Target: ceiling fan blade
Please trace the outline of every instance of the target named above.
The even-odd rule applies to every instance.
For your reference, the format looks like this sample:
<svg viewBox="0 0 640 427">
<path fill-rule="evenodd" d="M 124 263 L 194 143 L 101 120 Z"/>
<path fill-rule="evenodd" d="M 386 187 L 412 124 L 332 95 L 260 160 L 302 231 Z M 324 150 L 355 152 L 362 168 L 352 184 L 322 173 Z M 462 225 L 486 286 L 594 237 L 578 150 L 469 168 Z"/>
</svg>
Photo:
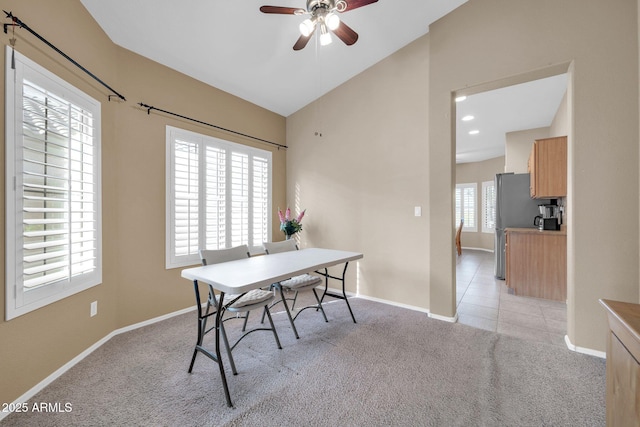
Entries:
<svg viewBox="0 0 640 427">
<path fill-rule="evenodd" d="M 346 1 L 347 5 L 344 11 L 346 12 L 347 11 L 355 9 L 377 2 L 379 0 L 348 0 Z"/>
<path fill-rule="evenodd" d="M 296 14 L 296 12 L 302 10 L 298 8 L 285 7 L 275 6 L 266 6 L 266 5 L 260 7 L 260 11 L 264 13 L 271 14 Z"/>
<path fill-rule="evenodd" d="M 297 51 L 302 49 L 305 47 L 315 31 L 308 36 L 301 35 L 294 45 L 293 50 Z"/>
<path fill-rule="evenodd" d="M 333 33 L 344 42 L 347 46 L 353 45 L 358 39 L 358 34 L 346 24 L 341 20 L 339 27 L 335 30 L 333 30 Z"/>
</svg>

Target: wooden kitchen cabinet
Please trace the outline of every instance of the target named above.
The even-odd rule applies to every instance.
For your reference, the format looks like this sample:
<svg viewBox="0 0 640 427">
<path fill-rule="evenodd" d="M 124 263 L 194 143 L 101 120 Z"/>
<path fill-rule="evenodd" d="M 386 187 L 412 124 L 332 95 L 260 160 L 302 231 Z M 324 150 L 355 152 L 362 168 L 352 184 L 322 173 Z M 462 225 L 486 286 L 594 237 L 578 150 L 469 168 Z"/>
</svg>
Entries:
<svg viewBox="0 0 640 427">
<path fill-rule="evenodd" d="M 567 297 L 566 274 L 566 234 L 564 230 L 559 231 L 541 230 L 534 228 L 506 228 L 506 264 L 505 275 L 506 285 L 513 290 L 515 295 L 541 298 L 565 302 Z"/>
<path fill-rule="evenodd" d="M 631 303 L 607 300 L 600 300 L 600 303 L 606 308 L 609 327 L 607 337 L 606 360 L 606 423 L 608 427 L 627 426 L 640 426 L 640 354 L 640 305 Z"/>
<path fill-rule="evenodd" d="M 532 198 L 554 198 L 565 197 L 567 194 L 567 136 L 560 137 L 541 139 L 534 141 L 528 163 L 528 168 L 530 175 L 530 194 Z"/>
</svg>

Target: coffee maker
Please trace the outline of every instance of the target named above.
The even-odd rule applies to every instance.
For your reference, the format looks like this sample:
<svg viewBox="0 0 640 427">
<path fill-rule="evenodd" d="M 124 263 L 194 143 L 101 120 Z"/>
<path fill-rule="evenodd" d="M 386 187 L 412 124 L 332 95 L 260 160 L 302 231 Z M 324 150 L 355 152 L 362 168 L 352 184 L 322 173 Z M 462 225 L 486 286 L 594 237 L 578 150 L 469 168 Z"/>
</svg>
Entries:
<svg viewBox="0 0 640 427">
<path fill-rule="evenodd" d="M 549 204 L 544 204 L 538 205 L 540 215 L 536 216 L 534 219 L 534 225 L 536 226 L 541 230 L 560 230 L 561 220 L 561 212 L 557 204 L 556 200 L 551 200 Z"/>
</svg>

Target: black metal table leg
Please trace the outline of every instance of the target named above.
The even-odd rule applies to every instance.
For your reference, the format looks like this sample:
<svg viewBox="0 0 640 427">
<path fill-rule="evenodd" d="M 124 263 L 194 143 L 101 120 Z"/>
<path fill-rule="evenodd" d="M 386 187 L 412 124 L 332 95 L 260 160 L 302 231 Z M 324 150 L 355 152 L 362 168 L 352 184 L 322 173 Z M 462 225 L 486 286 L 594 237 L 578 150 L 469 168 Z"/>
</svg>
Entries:
<svg viewBox="0 0 640 427">
<path fill-rule="evenodd" d="M 198 324 L 197 341 L 194 350 L 189 368 L 187 373 L 191 373 L 193 368 L 198 351 L 202 344 L 203 337 L 205 333 L 204 330 L 206 327 L 206 318 L 202 312 L 202 307 L 201 303 L 199 290 L 197 281 L 194 281 L 194 288 L 196 300 L 196 307 L 198 314 Z"/>
<path fill-rule="evenodd" d="M 209 316 L 215 313 L 209 313 L 208 307 L 206 313 L 202 313 L 201 299 L 197 280 L 193 280 L 198 314 L 198 337 L 188 372 L 191 373 L 193 368 L 197 353 L 200 352 L 218 364 L 226 400 L 228 406 L 232 408 L 232 404 L 220 351 L 220 333 L 222 326 L 222 320 L 224 293 L 221 292 L 218 301 L 215 314 L 215 355 L 202 346 L 204 335 L 208 332 L 206 329 L 206 321 Z M 234 372 L 235 373 L 231 351 L 227 342 L 226 347 L 231 361 Z"/>
<path fill-rule="evenodd" d="M 224 292 L 220 292 L 216 316 L 215 335 L 215 349 L 217 362 L 219 366 L 221 378 L 223 385 L 227 406 L 233 407 L 230 395 L 222 361 L 220 350 L 220 331 L 222 319 L 223 304 L 224 296 Z"/>
<path fill-rule="evenodd" d="M 328 274 L 328 270 L 326 268 L 324 273 L 316 272 L 324 276 L 325 276 L 325 288 L 322 297 L 320 301 L 322 302 L 326 296 L 344 300 L 347 305 L 349 311 L 351 316 L 354 323 L 357 323 L 353 312 L 350 306 L 345 290 L 345 279 L 346 273 L 348 266 L 349 262 L 346 262 L 342 273 L 342 277 L 338 277 L 334 276 Z M 342 295 L 339 294 L 328 292 L 328 280 L 329 278 L 341 281 L 342 285 Z"/>
</svg>

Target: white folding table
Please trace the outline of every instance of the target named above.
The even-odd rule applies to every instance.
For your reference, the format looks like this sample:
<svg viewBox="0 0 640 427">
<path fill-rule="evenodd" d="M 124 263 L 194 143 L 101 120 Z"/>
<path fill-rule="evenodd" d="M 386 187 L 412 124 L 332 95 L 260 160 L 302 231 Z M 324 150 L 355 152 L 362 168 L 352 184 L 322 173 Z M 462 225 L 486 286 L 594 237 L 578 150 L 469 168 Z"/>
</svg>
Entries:
<svg viewBox="0 0 640 427">
<path fill-rule="evenodd" d="M 215 355 L 203 347 L 200 338 L 195 349 L 218 363 L 227 405 L 232 406 L 231 400 L 220 351 L 220 324 L 224 306 L 224 294 L 243 294 L 251 290 L 261 288 L 304 273 L 315 272 L 325 277 L 325 288 L 321 301 L 327 296 L 342 299 L 346 302 L 354 323 L 356 322 L 345 292 L 345 276 L 349 262 L 363 258 L 362 253 L 316 248 L 309 248 L 255 257 L 187 269 L 182 271 L 181 276 L 186 279 L 193 281 L 197 302 L 200 302 L 198 282 L 207 283 L 220 292 L 216 314 L 215 329 Z M 342 294 L 328 292 L 328 278 L 337 280 L 342 282 Z M 341 277 L 329 275 L 328 268 L 340 264 L 345 264 Z M 324 268 L 324 273 L 317 271 Z"/>
</svg>

